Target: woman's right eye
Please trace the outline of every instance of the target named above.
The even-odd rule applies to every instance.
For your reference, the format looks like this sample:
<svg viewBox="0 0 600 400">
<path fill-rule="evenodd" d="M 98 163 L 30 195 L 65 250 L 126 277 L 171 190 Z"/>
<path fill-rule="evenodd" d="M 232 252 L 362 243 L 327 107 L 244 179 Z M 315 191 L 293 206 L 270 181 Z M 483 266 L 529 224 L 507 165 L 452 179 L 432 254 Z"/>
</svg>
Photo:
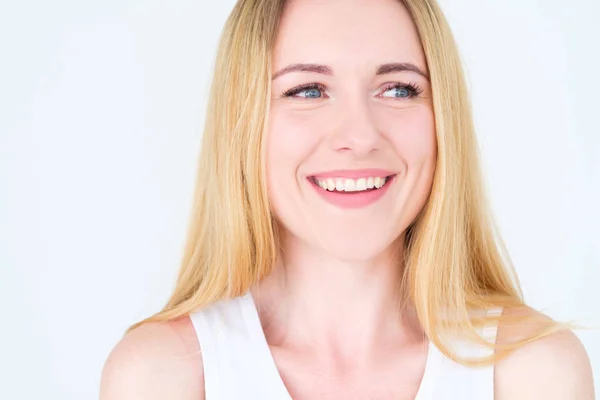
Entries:
<svg viewBox="0 0 600 400">
<path fill-rule="evenodd" d="M 295 97 L 309 99 L 316 99 L 324 97 L 324 93 L 325 87 L 320 84 L 311 84 L 307 85 L 303 85 L 289 90 L 282 94 L 286 97 Z"/>
</svg>

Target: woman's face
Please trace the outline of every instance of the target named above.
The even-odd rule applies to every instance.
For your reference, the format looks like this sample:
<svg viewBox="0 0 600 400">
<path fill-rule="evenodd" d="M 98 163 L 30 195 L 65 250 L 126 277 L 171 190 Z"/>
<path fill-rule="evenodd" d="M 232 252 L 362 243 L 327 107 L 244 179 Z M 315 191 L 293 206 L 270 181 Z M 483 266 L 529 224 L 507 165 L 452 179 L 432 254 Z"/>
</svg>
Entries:
<svg viewBox="0 0 600 400">
<path fill-rule="evenodd" d="M 436 161 L 436 138 L 426 62 L 416 29 L 407 11 L 398 0 L 292 0 L 287 2 L 273 52 L 272 102 L 266 139 L 268 192 L 272 208 L 278 221 L 292 236 L 309 245 L 345 260 L 367 260 L 381 254 L 402 234 L 423 207 L 430 193 Z"/>
</svg>

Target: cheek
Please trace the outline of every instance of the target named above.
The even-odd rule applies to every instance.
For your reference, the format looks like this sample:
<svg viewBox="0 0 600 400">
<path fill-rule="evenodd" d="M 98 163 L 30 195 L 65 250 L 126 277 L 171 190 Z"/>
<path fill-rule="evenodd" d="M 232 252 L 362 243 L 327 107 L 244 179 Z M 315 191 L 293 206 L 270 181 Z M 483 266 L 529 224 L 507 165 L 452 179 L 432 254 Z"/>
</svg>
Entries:
<svg viewBox="0 0 600 400">
<path fill-rule="evenodd" d="M 387 123 L 385 131 L 388 135 L 388 141 L 401 161 L 403 170 L 400 179 L 403 189 L 399 190 L 398 195 L 397 209 L 395 215 L 397 215 L 398 229 L 405 229 L 416 217 L 425 204 L 430 194 L 436 167 L 437 151 L 437 143 L 433 111 L 428 107 L 414 107 L 409 109 L 399 110 L 385 119 Z"/>
<path fill-rule="evenodd" d="M 437 150 L 437 145 L 433 112 L 429 107 L 415 107 L 395 112 L 393 115 L 387 115 L 384 120 L 386 125 L 383 131 L 388 133 L 388 139 L 394 148 L 396 152 L 406 163 L 408 169 L 435 164 Z"/>
<path fill-rule="evenodd" d="M 436 166 L 437 154 L 437 143 L 433 111 L 429 108 L 423 108 L 407 110 L 397 128 L 393 144 L 397 152 L 405 163 L 405 176 L 407 191 L 402 193 L 403 198 L 402 203 L 402 216 L 399 220 L 403 230 L 418 216 L 430 195 Z"/>
<path fill-rule="evenodd" d="M 312 117 L 301 113 L 283 109 L 276 109 L 271 112 L 265 138 L 267 186 L 269 197 L 272 207 L 280 217 L 285 212 L 284 208 L 291 208 L 298 198 L 299 188 L 299 178 L 298 169 L 308 157 L 312 154 L 320 139 L 322 130 Z"/>
<path fill-rule="evenodd" d="M 289 166 L 296 166 L 300 165 L 302 160 L 306 158 L 318 141 L 318 125 L 311 117 L 288 110 L 273 110 L 269 122 L 268 129 L 266 134 L 267 146 L 267 159 L 271 165 L 271 170 L 276 170 L 281 173 L 290 174 Z M 280 167 L 287 166 L 286 168 L 278 168 Z"/>
</svg>

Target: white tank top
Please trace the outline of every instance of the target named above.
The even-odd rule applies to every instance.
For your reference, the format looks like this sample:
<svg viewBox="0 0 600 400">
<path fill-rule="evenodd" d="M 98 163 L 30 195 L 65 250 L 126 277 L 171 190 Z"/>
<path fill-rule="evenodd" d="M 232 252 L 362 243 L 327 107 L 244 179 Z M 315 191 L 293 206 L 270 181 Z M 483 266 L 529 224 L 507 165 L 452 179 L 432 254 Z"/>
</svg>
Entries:
<svg viewBox="0 0 600 400">
<path fill-rule="evenodd" d="M 195 329 L 202 353 L 206 400 L 292 400 L 280 376 L 264 334 L 253 298 L 249 291 L 246 295 L 230 300 L 223 300 L 189 315 Z M 415 400 L 494 400 L 494 373 L 493 366 L 481 368 L 468 368 L 457 363 L 443 355 L 433 343 L 429 341 L 429 346 L 425 371 Z M 461 354 L 470 357 L 481 357 L 489 355 L 493 350 L 475 344 L 457 341 L 456 345 Z M 488 341 L 495 341 L 497 326 L 486 326 L 481 333 Z M 488 313 L 500 314 L 501 308 L 489 310 Z"/>
</svg>

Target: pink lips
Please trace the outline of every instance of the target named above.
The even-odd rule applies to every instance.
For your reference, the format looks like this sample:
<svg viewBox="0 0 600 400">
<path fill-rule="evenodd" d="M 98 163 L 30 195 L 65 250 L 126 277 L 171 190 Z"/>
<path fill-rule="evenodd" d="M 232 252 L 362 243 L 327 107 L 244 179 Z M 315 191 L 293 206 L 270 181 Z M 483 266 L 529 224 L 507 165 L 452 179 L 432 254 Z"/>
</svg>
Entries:
<svg viewBox="0 0 600 400">
<path fill-rule="evenodd" d="M 395 176 L 394 172 L 378 169 L 366 169 L 362 170 L 345 170 L 329 171 L 313 175 L 307 179 L 322 198 L 329 203 L 340 208 L 360 208 L 368 206 L 374 203 L 383 197 L 394 181 Z M 314 178 L 321 180 L 328 178 L 337 178 L 358 179 L 368 177 L 388 177 L 384 186 L 378 189 L 369 190 L 365 191 L 349 192 L 328 191 L 318 186 L 314 180 Z"/>
</svg>

